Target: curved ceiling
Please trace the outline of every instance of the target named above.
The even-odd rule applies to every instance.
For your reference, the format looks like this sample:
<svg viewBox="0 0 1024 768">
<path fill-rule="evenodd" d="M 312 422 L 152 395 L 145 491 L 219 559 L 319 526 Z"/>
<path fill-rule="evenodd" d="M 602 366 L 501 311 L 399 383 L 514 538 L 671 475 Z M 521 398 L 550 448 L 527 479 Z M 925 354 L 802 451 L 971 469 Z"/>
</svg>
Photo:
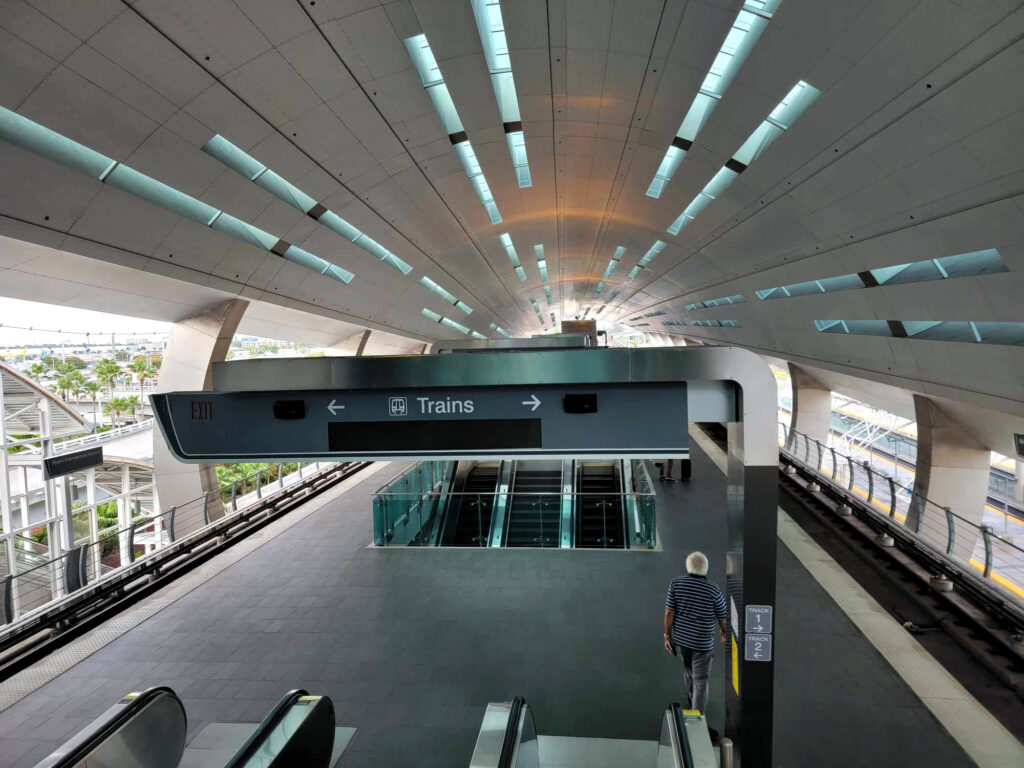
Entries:
<svg viewBox="0 0 1024 768">
<path fill-rule="evenodd" d="M 1017 0 L 844 0 L 503 0 L 502 13 L 521 126 L 495 100 L 493 51 L 486 51 L 471 0 L 148 0 L 77 3 L 9 0 L 0 16 L 0 106 L 356 275 L 346 284 L 133 194 L 123 186 L 91 177 L 14 143 L 0 141 L 0 163 L 8 180 L 0 189 L 0 234 L 415 339 L 534 334 L 580 311 L 647 330 L 745 346 L 767 354 L 1006 411 L 1024 413 L 1024 357 L 1014 344 L 932 340 L 899 333 L 918 321 L 1024 322 L 1024 167 L 1023 10 Z M 759 300 L 757 290 L 995 248 L 1008 271 L 773 300 Z M 645 194 L 711 70 L 723 67 L 719 52 L 744 8 L 759 15 L 760 33 L 694 138 L 675 141 L 686 153 L 657 199 Z M 319 204 L 310 212 L 264 179 L 253 182 L 202 148 L 217 134 Z M 424 35 L 463 131 L 441 118 L 404 41 Z M 890 320 L 897 331 L 883 336 L 824 333 L 814 320 Z M 502 221 L 494 224 L 459 155 L 462 141 L 470 144 Z M 777 107 L 801 81 L 819 94 L 791 121 Z M 531 186 L 520 187 L 506 134 L 522 130 Z M 786 128 L 752 154 L 743 150 L 769 115 Z M 325 224 L 325 208 L 358 229 L 378 250 Z M 740 295 L 744 302 L 694 308 L 695 303 Z M 727 187 L 707 186 L 725 167 L 733 174 Z M 668 230 L 684 211 L 697 212 L 675 235 Z M 407 274 L 383 258 L 380 248 L 411 268 Z M 536 245 L 543 246 L 548 280 L 538 268 Z"/>
</svg>

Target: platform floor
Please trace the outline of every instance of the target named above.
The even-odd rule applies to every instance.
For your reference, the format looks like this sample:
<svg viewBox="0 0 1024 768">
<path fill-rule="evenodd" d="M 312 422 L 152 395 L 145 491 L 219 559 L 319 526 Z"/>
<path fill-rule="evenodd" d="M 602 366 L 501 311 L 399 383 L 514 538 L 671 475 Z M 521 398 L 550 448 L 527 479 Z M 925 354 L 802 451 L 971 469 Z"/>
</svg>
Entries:
<svg viewBox="0 0 1024 768">
<path fill-rule="evenodd" d="M 546 735 L 656 740 L 664 706 L 682 696 L 679 663 L 660 648 L 665 588 L 689 551 L 700 548 L 712 555 L 711 578 L 723 582 L 724 514 L 725 485 L 721 474 L 695 445 L 691 482 L 659 486 L 658 523 L 663 551 L 371 549 L 370 493 L 398 468 L 385 468 L 0 714 L 0 768 L 31 765 L 126 692 L 157 684 L 171 685 L 185 700 L 193 736 L 209 723 L 258 721 L 284 691 L 298 686 L 333 697 L 338 725 L 358 728 L 340 763 L 341 768 L 467 766 L 486 703 L 523 694 L 533 706 L 538 731 Z M 777 612 L 776 766 L 970 766 L 974 764 L 822 588 L 780 542 Z M 709 720 L 721 730 L 723 654 L 717 657 Z"/>
</svg>

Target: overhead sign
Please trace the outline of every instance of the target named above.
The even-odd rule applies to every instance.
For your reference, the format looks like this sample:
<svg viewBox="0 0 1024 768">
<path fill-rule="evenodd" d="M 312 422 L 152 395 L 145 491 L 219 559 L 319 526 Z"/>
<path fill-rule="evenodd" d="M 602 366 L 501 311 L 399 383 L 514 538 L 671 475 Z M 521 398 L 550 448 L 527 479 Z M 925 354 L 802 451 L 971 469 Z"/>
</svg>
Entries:
<svg viewBox="0 0 1024 768">
<path fill-rule="evenodd" d="M 1018 456 L 1024 458 L 1024 434 L 1019 434 L 1015 433 L 1014 438 L 1016 451 Z"/>
<path fill-rule="evenodd" d="M 102 447 L 95 447 L 81 451 L 53 456 L 44 459 L 43 473 L 45 479 L 51 479 L 100 465 L 103 461 L 103 452 Z"/>
<path fill-rule="evenodd" d="M 494 455 L 560 458 L 578 456 L 636 457 L 687 457 L 687 383 L 452 387 L 443 388 L 172 393 L 152 396 L 157 419 L 172 451 L 183 461 L 231 461 L 270 458 L 474 458 Z"/>
<path fill-rule="evenodd" d="M 768 634 L 757 634 L 745 633 L 744 656 L 744 661 L 770 662 L 772 659 L 772 636 Z"/>
<path fill-rule="evenodd" d="M 750 633 L 771 633 L 773 620 L 773 607 L 766 605 L 747 605 L 745 608 L 745 618 L 744 631 Z"/>
</svg>

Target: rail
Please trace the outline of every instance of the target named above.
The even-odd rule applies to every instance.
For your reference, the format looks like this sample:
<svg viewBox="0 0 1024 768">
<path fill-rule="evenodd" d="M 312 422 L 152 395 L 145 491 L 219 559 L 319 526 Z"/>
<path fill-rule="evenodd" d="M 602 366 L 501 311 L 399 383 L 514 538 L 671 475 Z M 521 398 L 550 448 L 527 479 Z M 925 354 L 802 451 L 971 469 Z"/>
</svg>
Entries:
<svg viewBox="0 0 1024 768">
<path fill-rule="evenodd" d="M 789 460 L 811 472 L 815 478 L 857 500 L 876 517 L 917 541 L 940 562 L 987 588 L 991 593 L 1012 604 L 1018 613 L 1024 608 L 1024 551 L 1006 536 L 1001 536 L 989 525 L 978 523 L 913 491 L 913 481 L 877 472 L 867 461 L 841 453 L 834 447 L 794 430 L 779 421 L 779 442 L 781 451 Z"/>
<path fill-rule="evenodd" d="M 315 479 L 333 470 L 338 464 L 331 462 L 300 463 L 294 472 L 283 474 L 283 464 L 271 464 L 245 477 L 236 479 L 185 503 L 158 513 L 147 513 L 126 499 L 118 502 L 130 523 L 87 532 L 70 549 L 45 559 L 28 545 L 28 541 L 18 530 L 0 537 L 0 544 L 9 537 L 17 537 L 13 562 L 9 562 L 0 549 L 0 643 L 18 631 L 23 624 L 76 596 L 87 585 L 92 587 L 147 561 L 200 537 L 212 527 L 238 518 L 259 503 L 272 501 L 277 494 L 294 485 Z M 59 541 L 61 520 L 54 518 L 45 522 L 47 540 Z M 74 510 L 73 516 L 93 510 L 94 506 Z M 29 527 L 37 530 L 42 524 L 36 523 Z"/>
</svg>

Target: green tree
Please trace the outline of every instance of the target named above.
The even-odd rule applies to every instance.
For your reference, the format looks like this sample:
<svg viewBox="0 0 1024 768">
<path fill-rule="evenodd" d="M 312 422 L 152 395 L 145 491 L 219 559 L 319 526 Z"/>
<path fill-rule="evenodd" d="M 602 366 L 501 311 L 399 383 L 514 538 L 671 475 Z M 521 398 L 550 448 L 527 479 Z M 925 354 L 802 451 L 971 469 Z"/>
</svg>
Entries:
<svg viewBox="0 0 1024 768">
<path fill-rule="evenodd" d="M 104 385 L 100 381 L 92 380 L 87 380 L 83 386 L 83 390 L 91 396 L 93 407 L 93 421 L 96 426 L 102 426 L 98 413 L 99 394 L 103 389 Z"/>
<path fill-rule="evenodd" d="M 154 379 L 157 375 L 157 369 L 151 365 L 145 357 L 138 357 L 128 366 L 128 370 L 134 375 L 139 384 L 139 398 L 140 402 L 144 402 L 144 382 L 149 379 Z"/>
<path fill-rule="evenodd" d="M 138 421 L 138 412 L 141 406 L 141 403 L 138 397 L 133 395 L 123 399 L 125 412 L 130 412 L 133 421 Z"/>
<path fill-rule="evenodd" d="M 111 416 L 111 423 L 113 427 L 119 426 L 121 414 L 125 413 L 129 407 L 125 398 L 112 397 L 111 400 L 104 404 L 104 409 L 107 414 Z"/>
<path fill-rule="evenodd" d="M 32 378 L 38 382 L 44 379 L 49 369 L 46 365 L 41 362 L 36 362 L 30 367 L 28 372 L 31 378 Z"/>
<path fill-rule="evenodd" d="M 122 368 L 116 361 L 108 358 L 104 358 L 95 365 L 93 372 L 99 382 L 105 386 L 110 392 L 112 398 L 117 379 L 122 375 Z"/>
<path fill-rule="evenodd" d="M 60 392 L 63 399 L 67 400 L 71 392 L 75 393 L 76 398 L 81 391 L 86 381 L 80 371 L 72 369 L 72 370 L 60 373 L 56 381 L 56 387 Z"/>
</svg>

